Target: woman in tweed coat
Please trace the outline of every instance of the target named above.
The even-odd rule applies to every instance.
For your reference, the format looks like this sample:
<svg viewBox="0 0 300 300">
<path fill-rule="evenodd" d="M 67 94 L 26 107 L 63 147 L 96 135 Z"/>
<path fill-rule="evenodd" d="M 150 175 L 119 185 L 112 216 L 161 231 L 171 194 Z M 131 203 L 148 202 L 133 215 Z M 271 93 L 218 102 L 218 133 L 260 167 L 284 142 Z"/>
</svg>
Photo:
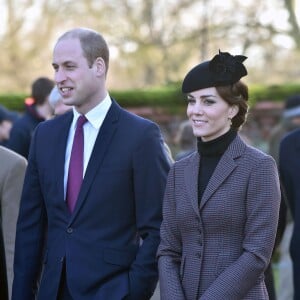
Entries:
<svg viewBox="0 0 300 300">
<path fill-rule="evenodd" d="M 187 115 L 192 125 L 194 134 L 198 140 L 198 151 L 175 163 L 170 171 L 165 193 L 161 231 L 161 241 L 158 251 L 161 296 L 162 300 L 235 300 L 243 299 L 260 300 L 269 299 L 264 280 L 264 272 L 270 261 L 276 233 L 280 202 L 280 190 L 276 164 L 271 157 L 248 145 L 239 137 L 238 130 L 245 120 L 247 111 L 248 89 L 239 79 L 248 73 L 242 62 L 247 58 L 243 56 L 234 56 L 225 52 L 220 52 L 212 60 L 199 64 L 188 73 L 183 81 L 182 90 L 188 96 Z"/>
</svg>

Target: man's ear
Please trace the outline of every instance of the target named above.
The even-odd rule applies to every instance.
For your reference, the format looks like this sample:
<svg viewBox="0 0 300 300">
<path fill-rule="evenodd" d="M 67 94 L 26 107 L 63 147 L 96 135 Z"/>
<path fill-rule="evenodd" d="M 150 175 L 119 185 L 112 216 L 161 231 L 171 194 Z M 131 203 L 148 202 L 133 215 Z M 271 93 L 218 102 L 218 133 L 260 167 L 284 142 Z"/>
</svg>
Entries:
<svg viewBox="0 0 300 300">
<path fill-rule="evenodd" d="M 103 58 L 99 57 L 97 57 L 94 63 L 95 70 L 98 76 L 100 76 L 105 75 L 106 71 L 106 66 L 104 61 Z"/>
</svg>

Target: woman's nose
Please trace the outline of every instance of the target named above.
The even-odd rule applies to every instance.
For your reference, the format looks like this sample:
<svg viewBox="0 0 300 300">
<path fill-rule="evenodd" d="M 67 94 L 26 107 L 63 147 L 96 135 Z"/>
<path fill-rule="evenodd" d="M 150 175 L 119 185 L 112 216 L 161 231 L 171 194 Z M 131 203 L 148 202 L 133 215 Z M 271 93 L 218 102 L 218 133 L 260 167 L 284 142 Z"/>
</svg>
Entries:
<svg viewBox="0 0 300 300">
<path fill-rule="evenodd" d="M 203 105 L 201 103 L 197 102 L 193 107 L 193 110 L 195 114 L 203 114 Z"/>
</svg>

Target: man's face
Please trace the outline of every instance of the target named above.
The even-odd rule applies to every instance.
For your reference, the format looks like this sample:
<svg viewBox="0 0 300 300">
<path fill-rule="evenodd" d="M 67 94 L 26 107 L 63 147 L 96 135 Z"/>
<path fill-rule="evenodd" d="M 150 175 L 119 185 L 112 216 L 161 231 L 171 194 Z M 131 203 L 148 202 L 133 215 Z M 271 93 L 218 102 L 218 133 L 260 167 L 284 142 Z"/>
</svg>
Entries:
<svg viewBox="0 0 300 300">
<path fill-rule="evenodd" d="M 83 51 L 79 39 L 75 38 L 67 38 L 58 42 L 54 48 L 53 59 L 53 67 L 55 71 L 55 81 L 63 100 L 64 104 L 72 106 L 73 105 L 80 111 L 84 113 L 94 106 L 98 100 L 100 91 L 99 78 L 97 71 L 97 65 L 95 61 L 92 66 L 89 66 L 87 60 L 83 54 Z"/>
</svg>

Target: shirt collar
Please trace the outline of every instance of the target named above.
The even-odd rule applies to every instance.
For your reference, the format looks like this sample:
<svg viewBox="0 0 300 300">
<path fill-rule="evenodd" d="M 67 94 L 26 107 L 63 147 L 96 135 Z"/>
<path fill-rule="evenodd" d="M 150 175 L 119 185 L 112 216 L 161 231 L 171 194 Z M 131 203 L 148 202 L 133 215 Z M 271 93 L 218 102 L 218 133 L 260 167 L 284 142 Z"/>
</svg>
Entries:
<svg viewBox="0 0 300 300">
<path fill-rule="evenodd" d="M 101 126 L 108 111 L 112 103 L 112 101 L 108 93 L 107 93 L 106 97 L 95 107 L 86 114 L 85 115 L 89 122 L 94 128 L 98 130 Z M 73 113 L 74 117 L 73 120 L 72 125 L 75 128 L 77 120 L 80 115 L 75 109 L 73 106 Z"/>
</svg>

